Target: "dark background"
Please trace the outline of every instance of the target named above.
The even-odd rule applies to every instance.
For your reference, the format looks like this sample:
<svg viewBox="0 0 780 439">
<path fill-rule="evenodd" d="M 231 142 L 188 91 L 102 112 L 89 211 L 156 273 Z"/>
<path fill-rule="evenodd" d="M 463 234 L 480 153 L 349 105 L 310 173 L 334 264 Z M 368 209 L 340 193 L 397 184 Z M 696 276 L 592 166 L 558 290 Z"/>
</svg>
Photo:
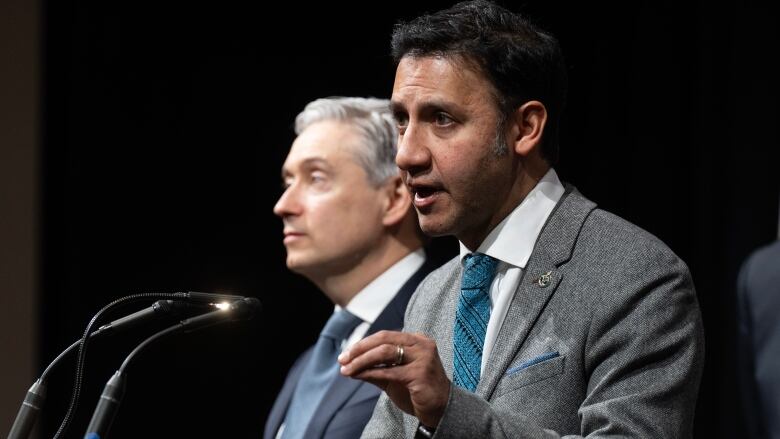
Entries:
<svg viewBox="0 0 780 439">
<path fill-rule="evenodd" d="M 292 120 L 308 101 L 333 95 L 390 97 L 394 69 L 387 53 L 393 23 L 452 4 L 448 2 L 337 3 L 262 5 L 258 2 L 90 2 L 63 0 L 44 2 L 42 100 L 42 252 L 40 369 L 80 335 L 92 315 L 109 301 L 132 293 L 194 290 L 252 295 L 262 300 L 264 311 L 255 319 L 161 340 L 142 353 L 127 371 L 127 391 L 111 432 L 114 438 L 163 437 L 259 437 L 268 411 L 287 370 L 297 354 L 313 341 L 333 307 L 307 281 L 286 271 L 280 221 L 271 212 L 280 192 L 280 166 L 293 139 Z M 664 1 L 618 5 L 540 1 L 505 5 L 526 12 L 559 37 L 570 69 L 570 95 L 565 122 L 559 175 L 602 206 L 656 234 L 689 264 L 696 284 L 706 330 L 707 355 L 696 420 L 695 437 L 740 437 L 742 425 L 734 376 L 734 287 L 738 266 L 751 249 L 776 239 L 778 223 L 778 156 L 777 14 L 764 5 L 722 1 L 718 7 Z M 67 437 L 82 437 L 104 383 L 136 344 L 153 332 L 148 328 L 90 345 L 81 406 Z M 50 377 L 49 395 L 40 422 L 44 437 L 52 436 L 66 410 L 74 373 L 68 361 Z M 444 258 L 455 250 L 453 241 L 438 240 L 433 253 Z"/>
</svg>

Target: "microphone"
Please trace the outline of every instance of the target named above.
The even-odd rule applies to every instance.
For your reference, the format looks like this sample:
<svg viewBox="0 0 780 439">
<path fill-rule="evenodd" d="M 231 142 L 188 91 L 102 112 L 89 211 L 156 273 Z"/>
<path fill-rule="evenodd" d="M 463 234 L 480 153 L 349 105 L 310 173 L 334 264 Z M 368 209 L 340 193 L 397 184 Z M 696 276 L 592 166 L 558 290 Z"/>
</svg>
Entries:
<svg viewBox="0 0 780 439">
<path fill-rule="evenodd" d="M 201 304 L 216 305 L 226 302 L 232 302 L 245 299 L 244 296 L 195 292 L 178 292 L 164 295 L 176 300 L 158 300 L 148 307 L 105 324 L 89 334 L 90 340 L 106 334 L 111 334 L 138 326 L 152 319 L 166 315 L 178 315 L 191 304 Z M 59 362 L 63 358 L 73 351 L 81 344 L 83 339 L 79 339 L 72 344 L 57 356 L 47 367 L 41 376 L 32 386 L 27 393 L 9 433 L 8 439 L 24 439 L 28 438 L 36 421 L 38 413 L 45 401 L 46 391 L 46 378 L 48 374 Z"/>
<path fill-rule="evenodd" d="M 83 439 L 105 439 L 117 412 L 124 392 L 124 372 L 132 360 L 138 353 L 152 342 L 166 335 L 179 331 L 190 332 L 227 321 L 250 320 L 261 307 L 258 299 L 250 297 L 243 297 L 225 306 L 221 306 L 220 309 L 180 321 L 179 323 L 156 333 L 139 344 L 127 357 L 121 366 L 108 381 L 99 400 Z"/>
<path fill-rule="evenodd" d="M 99 327 L 97 331 L 90 335 L 91 338 L 98 334 L 109 333 L 129 329 L 147 321 L 149 319 L 168 314 L 178 315 L 182 311 L 190 305 L 182 301 L 166 300 L 158 300 L 149 307 L 120 318 Z"/>
<path fill-rule="evenodd" d="M 203 303 L 214 304 L 228 302 L 233 302 L 245 299 L 246 297 L 242 296 L 225 294 L 221 294 L 197 292 L 193 292 L 184 292 L 174 293 L 174 295 L 183 299 L 198 303 Z"/>
<path fill-rule="evenodd" d="M 229 302 L 235 302 L 243 300 L 254 300 L 259 304 L 259 300 L 252 298 L 247 298 L 243 296 L 195 292 L 173 293 L 178 300 L 158 300 L 151 306 L 101 326 L 96 333 L 91 334 L 90 337 L 99 333 L 129 329 L 141 323 L 143 323 L 149 318 L 169 314 L 177 315 L 191 304 L 205 304 L 218 307 L 223 306 L 227 306 Z"/>
<path fill-rule="evenodd" d="M 83 437 L 86 439 L 100 439 L 105 437 L 110 427 L 124 392 L 125 385 L 123 374 L 118 370 L 108 381 L 103 391 L 87 430 L 89 432 Z"/>
<path fill-rule="evenodd" d="M 227 319 L 233 321 L 247 320 L 252 318 L 256 312 L 261 308 L 260 301 L 252 297 L 244 297 L 239 300 L 234 301 L 226 306 L 218 306 L 218 310 L 207 313 L 180 321 L 179 328 L 185 332 L 189 332 L 221 322 Z"/>
<path fill-rule="evenodd" d="M 8 436 L 8 439 L 20 439 L 28 437 L 35 423 L 40 408 L 45 400 L 46 387 L 40 378 L 31 387 L 28 391 Z"/>
<path fill-rule="evenodd" d="M 23 439 L 28 437 L 35 423 L 39 411 L 45 400 L 46 394 L 46 378 L 48 374 L 59 361 L 80 345 L 81 338 L 68 347 L 53 360 L 45 370 L 41 376 L 31 387 L 27 393 L 9 433 L 8 439 Z M 186 305 L 182 302 L 170 300 L 158 300 L 151 306 L 111 322 L 92 332 L 88 337 L 93 338 L 106 334 L 130 328 L 153 318 L 168 314 L 175 314 L 181 311 Z"/>
</svg>

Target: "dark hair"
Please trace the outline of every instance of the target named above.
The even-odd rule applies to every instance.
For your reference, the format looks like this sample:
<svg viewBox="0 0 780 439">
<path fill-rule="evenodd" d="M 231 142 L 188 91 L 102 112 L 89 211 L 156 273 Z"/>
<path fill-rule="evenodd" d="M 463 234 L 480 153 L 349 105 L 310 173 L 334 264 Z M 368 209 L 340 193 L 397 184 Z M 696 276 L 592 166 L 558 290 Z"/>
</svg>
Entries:
<svg viewBox="0 0 780 439">
<path fill-rule="evenodd" d="M 557 39 L 537 27 L 526 18 L 489 1 L 476 0 L 459 3 L 448 9 L 421 16 L 411 21 L 397 24 L 392 37 L 392 56 L 397 65 L 403 57 L 441 56 L 459 58 L 459 62 L 473 63 L 496 89 L 497 105 L 505 118 L 524 103 L 531 100 L 541 101 L 546 107 L 548 114 L 541 153 L 550 164 L 557 162 L 560 115 L 564 106 L 567 86 L 567 77 L 563 56 Z"/>
</svg>

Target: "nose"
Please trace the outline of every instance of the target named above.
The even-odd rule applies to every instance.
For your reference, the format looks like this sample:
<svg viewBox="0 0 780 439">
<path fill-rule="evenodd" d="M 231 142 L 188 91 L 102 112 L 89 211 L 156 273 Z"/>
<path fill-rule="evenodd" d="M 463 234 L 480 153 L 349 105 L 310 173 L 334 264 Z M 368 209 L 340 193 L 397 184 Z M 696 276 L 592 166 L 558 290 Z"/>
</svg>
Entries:
<svg viewBox="0 0 780 439">
<path fill-rule="evenodd" d="M 301 208 L 300 204 L 297 199 L 297 192 L 295 189 L 295 183 L 286 188 L 274 206 L 273 211 L 277 216 L 284 218 L 293 215 L 299 215 Z"/>
<path fill-rule="evenodd" d="M 431 164 L 431 160 L 430 151 L 427 146 L 424 134 L 417 126 L 410 123 L 402 133 L 399 133 L 398 148 L 396 158 L 396 164 L 401 170 L 413 175 L 421 172 L 429 168 Z"/>
</svg>

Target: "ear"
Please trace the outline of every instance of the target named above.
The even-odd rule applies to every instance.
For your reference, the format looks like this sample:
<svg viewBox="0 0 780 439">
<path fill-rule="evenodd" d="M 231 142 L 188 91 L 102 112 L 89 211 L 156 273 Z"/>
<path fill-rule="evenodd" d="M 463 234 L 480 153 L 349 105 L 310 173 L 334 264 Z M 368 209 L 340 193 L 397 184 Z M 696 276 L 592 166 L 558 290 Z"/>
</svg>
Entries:
<svg viewBox="0 0 780 439">
<path fill-rule="evenodd" d="M 404 184 L 399 174 L 387 180 L 384 187 L 386 197 L 385 201 L 384 212 L 382 219 L 382 224 L 387 227 L 391 227 L 400 223 L 409 211 L 412 205 L 411 195 Z"/>
<path fill-rule="evenodd" d="M 547 119 L 547 112 L 545 107 L 541 102 L 532 100 L 527 102 L 515 110 L 510 117 L 510 134 L 509 141 L 515 153 L 525 157 L 540 147 L 543 133 Z"/>
</svg>

